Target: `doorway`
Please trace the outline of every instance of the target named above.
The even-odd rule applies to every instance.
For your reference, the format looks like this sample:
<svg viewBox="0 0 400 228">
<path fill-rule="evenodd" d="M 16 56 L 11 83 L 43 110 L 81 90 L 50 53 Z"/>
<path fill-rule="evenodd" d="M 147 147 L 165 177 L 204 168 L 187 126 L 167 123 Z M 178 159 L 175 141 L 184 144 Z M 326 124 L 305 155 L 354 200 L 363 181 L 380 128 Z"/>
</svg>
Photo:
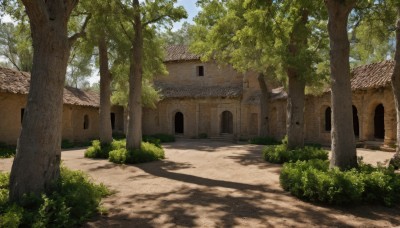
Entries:
<svg viewBox="0 0 400 228">
<path fill-rule="evenodd" d="M 222 111 L 221 122 L 221 133 L 230 134 L 234 133 L 233 132 L 233 116 L 231 112 L 229 111 L 224 111 L 223 113 Z"/>
<path fill-rule="evenodd" d="M 382 104 L 380 104 L 375 108 L 374 121 L 374 137 L 377 139 L 384 139 L 385 134 L 384 119 L 384 108 Z"/>
<path fill-rule="evenodd" d="M 175 119 L 174 117 L 175 123 L 174 121 L 175 125 L 175 134 L 183 134 L 184 132 L 184 117 L 182 113 L 181 112 L 177 112 L 175 115 Z"/>
</svg>

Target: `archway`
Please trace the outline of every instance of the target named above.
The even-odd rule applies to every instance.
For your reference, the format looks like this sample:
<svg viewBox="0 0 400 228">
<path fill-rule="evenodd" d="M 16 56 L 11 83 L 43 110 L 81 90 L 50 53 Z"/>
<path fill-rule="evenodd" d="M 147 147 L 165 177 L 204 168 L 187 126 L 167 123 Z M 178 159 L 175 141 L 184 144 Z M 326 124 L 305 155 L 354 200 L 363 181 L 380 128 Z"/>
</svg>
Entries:
<svg viewBox="0 0 400 228">
<path fill-rule="evenodd" d="M 184 117 L 182 113 L 181 112 L 177 112 L 175 115 L 175 133 L 178 134 L 183 134 L 184 132 Z"/>
<path fill-rule="evenodd" d="M 353 121 L 353 127 L 355 136 L 359 137 L 359 121 L 357 108 L 353 105 L 352 107 Z"/>
<path fill-rule="evenodd" d="M 221 122 L 221 133 L 233 134 L 233 117 L 232 113 L 228 111 L 224 111 L 223 113 L 222 111 Z"/>
<path fill-rule="evenodd" d="M 384 108 L 382 104 L 380 104 L 375 108 L 374 121 L 374 137 L 378 139 L 384 139 L 385 134 L 384 119 Z"/>
</svg>

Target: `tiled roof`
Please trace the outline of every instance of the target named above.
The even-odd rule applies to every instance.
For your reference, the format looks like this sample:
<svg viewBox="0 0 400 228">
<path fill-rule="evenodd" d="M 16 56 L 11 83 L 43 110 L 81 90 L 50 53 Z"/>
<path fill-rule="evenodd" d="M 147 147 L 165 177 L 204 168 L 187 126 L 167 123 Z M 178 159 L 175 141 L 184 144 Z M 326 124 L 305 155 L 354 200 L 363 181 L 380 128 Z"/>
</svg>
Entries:
<svg viewBox="0 0 400 228">
<path fill-rule="evenodd" d="M 351 86 L 352 90 L 367 89 L 383 87 L 390 85 L 391 79 L 391 75 L 393 71 L 394 67 L 394 62 L 390 60 L 386 60 L 381 62 L 369 64 L 354 68 L 351 73 Z"/>
<path fill-rule="evenodd" d="M 166 56 L 164 61 L 167 62 L 181 61 L 200 60 L 200 56 L 198 55 L 196 55 L 190 52 L 187 46 L 183 45 L 171 45 L 166 47 Z"/>
<path fill-rule="evenodd" d="M 242 93 L 242 89 L 241 85 L 233 86 L 186 86 L 176 87 L 171 85 L 167 85 L 158 83 L 156 87 L 161 90 L 161 93 L 164 98 L 236 98 L 241 97 Z"/>
<path fill-rule="evenodd" d="M 0 67 L 0 92 L 10 93 L 17 94 L 28 94 L 29 90 L 30 82 L 30 74 L 26 72 L 22 72 L 6 68 Z M 64 87 L 64 94 L 63 99 L 65 104 L 84 106 L 99 107 L 99 94 L 95 92 L 85 91 L 78 89 L 70 87 Z"/>
</svg>

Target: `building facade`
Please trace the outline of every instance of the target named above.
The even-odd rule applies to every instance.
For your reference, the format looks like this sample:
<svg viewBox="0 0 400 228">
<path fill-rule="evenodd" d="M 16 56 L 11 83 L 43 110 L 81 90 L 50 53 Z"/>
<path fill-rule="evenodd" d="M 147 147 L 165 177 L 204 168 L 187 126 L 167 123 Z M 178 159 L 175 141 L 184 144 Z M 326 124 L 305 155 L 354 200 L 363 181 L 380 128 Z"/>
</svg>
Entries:
<svg viewBox="0 0 400 228">
<path fill-rule="evenodd" d="M 24 112 L 27 100 L 27 96 L 29 89 L 30 75 L 27 73 L 0 67 L 0 142 L 12 145 L 15 145 L 20 134 Z M 64 87 L 64 96 L 62 132 L 62 139 L 74 142 L 86 141 L 98 138 L 99 132 L 99 97 L 98 93 L 84 91 L 70 87 Z M 113 106 L 110 115 L 110 119 L 114 132 L 123 132 L 124 128 L 123 108 L 119 106 Z"/>
</svg>

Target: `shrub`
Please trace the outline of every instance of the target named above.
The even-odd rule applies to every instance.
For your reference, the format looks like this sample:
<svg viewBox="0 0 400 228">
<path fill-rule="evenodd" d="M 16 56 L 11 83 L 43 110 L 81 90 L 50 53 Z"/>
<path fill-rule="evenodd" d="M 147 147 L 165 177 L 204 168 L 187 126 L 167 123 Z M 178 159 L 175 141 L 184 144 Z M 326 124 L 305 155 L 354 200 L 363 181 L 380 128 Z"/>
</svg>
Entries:
<svg viewBox="0 0 400 228">
<path fill-rule="evenodd" d="M 9 145 L 2 143 L 0 143 L 0 158 L 9 158 L 14 156 L 16 152 L 16 147 L 14 146 Z"/>
<path fill-rule="evenodd" d="M 250 144 L 263 145 L 275 145 L 280 144 L 277 140 L 271 137 L 254 137 L 256 138 L 251 138 L 249 141 Z"/>
<path fill-rule="evenodd" d="M 160 148 L 161 148 L 161 140 L 152 136 L 143 136 L 142 138 L 143 142 L 147 142 L 151 143 Z"/>
<path fill-rule="evenodd" d="M 108 158 L 109 151 L 112 149 L 112 144 L 101 144 L 99 140 L 94 140 L 93 139 L 92 144 L 85 152 L 84 156 L 88 158 Z"/>
<path fill-rule="evenodd" d="M 361 164 L 359 168 L 346 171 L 341 171 L 337 168 L 329 169 L 329 162 L 320 160 L 311 160 L 307 161 L 298 161 L 295 163 L 287 163 L 283 166 L 280 177 L 280 181 L 281 185 L 284 189 L 297 197 L 315 202 L 320 202 L 330 204 L 343 205 L 356 204 L 361 202 L 372 203 L 381 203 L 387 206 L 391 206 L 400 201 L 400 176 L 395 173 L 393 167 L 387 168 L 380 167 L 376 168 L 368 165 Z"/>
<path fill-rule="evenodd" d="M 207 133 L 200 133 L 198 136 L 198 138 L 203 139 L 207 139 L 208 137 Z"/>
<path fill-rule="evenodd" d="M 159 133 L 161 134 L 157 134 L 151 135 L 151 137 L 159 139 L 161 142 L 162 143 L 175 142 L 175 136 L 167 134 L 165 134 Z"/>
<path fill-rule="evenodd" d="M 304 161 L 314 159 L 328 160 L 328 152 L 320 148 L 312 147 L 307 146 L 303 148 L 299 148 L 292 150 L 288 150 L 286 144 L 280 144 L 282 145 L 271 146 L 273 145 L 267 146 L 263 149 L 263 156 L 264 160 L 268 161 L 268 162 L 281 164 L 287 162 Z"/>
<path fill-rule="evenodd" d="M 54 185 L 53 191 L 48 194 L 44 194 L 40 197 L 30 196 L 26 196 L 19 205 L 9 203 L 7 198 L 5 201 L 2 193 L 0 196 L 0 227 L 73 227 L 81 224 L 95 213 L 98 209 L 101 198 L 110 194 L 109 190 L 102 184 L 98 185 L 91 182 L 87 175 L 79 171 L 72 171 L 65 168 L 61 168 L 61 177 Z M 8 199 L 8 184 L 9 178 L 8 174 L 0 174 L 0 188 L 1 192 L 5 192 Z"/>
<path fill-rule="evenodd" d="M 112 162 L 119 164 L 123 164 L 127 163 L 132 164 L 149 162 L 163 159 L 165 155 L 164 156 L 164 151 L 163 149 L 158 147 L 153 144 L 146 142 L 142 142 L 140 150 L 135 150 L 129 151 L 124 148 L 117 149 L 110 152 L 109 156 L 109 160 Z"/>
</svg>

